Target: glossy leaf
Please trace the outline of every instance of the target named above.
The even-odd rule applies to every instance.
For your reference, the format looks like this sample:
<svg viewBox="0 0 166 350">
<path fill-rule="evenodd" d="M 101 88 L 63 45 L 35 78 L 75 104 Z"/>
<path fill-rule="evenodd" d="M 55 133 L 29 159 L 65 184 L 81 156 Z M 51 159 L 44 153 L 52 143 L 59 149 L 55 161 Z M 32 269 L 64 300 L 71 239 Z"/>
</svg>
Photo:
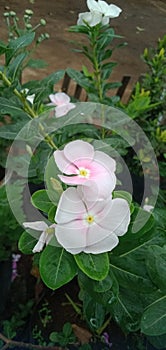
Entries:
<svg viewBox="0 0 166 350">
<path fill-rule="evenodd" d="M 166 295 L 162 295 L 164 296 L 157 300 L 148 307 L 145 311 L 142 316 L 141 323 L 141 330 L 144 334 L 152 336 L 157 336 L 162 335 L 166 333 Z"/>
<path fill-rule="evenodd" d="M 47 190 L 40 190 L 33 193 L 33 194 L 31 198 L 32 203 L 34 206 L 35 207 L 47 213 L 51 208 L 52 207 L 52 203 L 49 197 L 48 192 Z"/>
<path fill-rule="evenodd" d="M 62 286 L 72 280 L 77 273 L 77 267 L 74 260 L 73 256 L 65 251 L 63 248 L 58 248 L 48 245 L 44 250 L 41 255 L 39 263 L 39 265 L 41 277 L 43 281 L 49 288 L 54 290 L 61 287 Z"/>
<path fill-rule="evenodd" d="M 19 240 L 18 247 L 20 251 L 24 254 L 32 254 L 32 251 L 34 247 L 37 242 L 37 240 L 31 235 L 25 231 L 26 232 L 23 232 Z"/>
<path fill-rule="evenodd" d="M 109 260 L 108 255 L 107 253 L 97 254 L 98 255 L 81 253 L 74 256 L 77 264 L 82 271 L 89 277 L 95 280 L 99 281 L 104 279 L 108 275 L 109 269 Z"/>
</svg>

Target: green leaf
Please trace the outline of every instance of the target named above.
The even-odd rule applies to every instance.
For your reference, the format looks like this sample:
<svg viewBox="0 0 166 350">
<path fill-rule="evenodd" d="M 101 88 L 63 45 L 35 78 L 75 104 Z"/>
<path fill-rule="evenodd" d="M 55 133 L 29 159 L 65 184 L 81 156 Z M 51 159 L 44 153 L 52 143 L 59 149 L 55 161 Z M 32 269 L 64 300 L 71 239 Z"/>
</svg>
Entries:
<svg viewBox="0 0 166 350">
<path fill-rule="evenodd" d="M 6 44 L 4 42 L 0 41 L 0 55 L 4 54 L 7 48 Z"/>
<path fill-rule="evenodd" d="M 125 199 L 128 203 L 130 205 L 132 201 L 132 196 L 129 192 L 123 191 L 114 191 L 113 196 L 115 198 L 120 198 Z"/>
<path fill-rule="evenodd" d="M 50 288 L 54 290 L 61 287 L 62 286 L 72 280 L 77 273 L 77 269 L 73 256 L 67 252 L 62 248 L 58 248 L 48 245 L 44 250 L 41 255 L 39 263 L 39 265 L 41 277 L 44 283 Z"/>
<path fill-rule="evenodd" d="M 27 53 L 22 53 L 20 54 L 12 61 L 8 67 L 7 72 L 7 74 L 12 81 L 14 81 L 17 77 L 18 79 L 20 78 L 18 74 L 21 72 L 22 68 L 22 63 L 25 59 L 27 57 Z"/>
<path fill-rule="evenodd" d="M 48 213 L 50 209 L 51 209 L 53 205 L 49 197 L 48 193 L 49 193 L 48 191 L 43 189 L 43 190 L 36 191 L 32 196 L 31 199 L 33 206 L 41 210 L 46 213 Z"/>
<path fill-rule="evenodd" d="M 104 279 L 108 275 L 109 269 L 109 260 L 108 255 L 107 253 L 97 254 L 98 255 L 91 254 L 81 253 L 74 256 L 75 259 L 77 264 L 82 271 L 89 277 L 95 280 L 99 281 Z"/>
<path fill-rule="evenodd" d="M 17 53 L 21 50 L 20 49 L 24 48 L 31 44 L 35 37 L 35 32 L 30 32 L 16 39 L 10 40 L 8 47 L 8 51 L 6 53 L 6 64 L 8 65 L 10 61 L 15 55 Z"/>
<path fill-rule="evenodd" d="M 31 235 L 25 231 L 24 231 L 21 236 L 18 243 L 18 247 L 20 251 L 24 254 L 32 254 L 32 251 L 34 247 L 37 242 L 37 240 Z"/>
<path fill-rule="evenodd" d="M 166 333 L 166 295 L 164 295 L 164 296 L 157 300 L 148 307 L 145 311 L 142 316 L 141 323 L 141 330 L 144 334 L 152 336 L 157 336 L 162 335 Z"/>
<path fill-rule="evenodd" d="M 12 116 L 18 116 L 16 117 L 26 118 L 26 120 L 29 120 L 28 115 L 19 107 L 18 103 L 16 103 L 13 101 L 3 97 L 0 97 L 0 114 L 4 114 L 2 115 L 8 114 Z"/>
<path fill-rule="evenodd" d="M 41 59 L 30 59 L 26 65 L 27 68 L 27 66 L 35 69 L 39 69 L 44 68 L 48 66 L 48 63 Z"/>
<path fill-rule="evenodd" d="M 148 272 L 154 284 L 162 291 L 166 293 L 166 249 L 156 245 L 153 245 L 149 247 L 147 253 L 147 257 L 146 264 Z"/>
</svg>

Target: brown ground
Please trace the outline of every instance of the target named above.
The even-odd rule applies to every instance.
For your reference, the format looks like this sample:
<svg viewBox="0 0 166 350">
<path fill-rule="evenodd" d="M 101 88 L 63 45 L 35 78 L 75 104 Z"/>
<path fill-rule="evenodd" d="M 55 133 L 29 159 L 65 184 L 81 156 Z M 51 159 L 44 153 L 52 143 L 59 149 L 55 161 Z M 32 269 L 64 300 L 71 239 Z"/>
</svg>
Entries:
<svg viewBox="0 0 166 350">
<path fill-rule="evenodd" d="M 39 58 L 45 59 L 48 63 L 48 67 L 40 70 L 40 72 L 28 69 L 25 78 L 25 80 L 42 78 L 54 71 L 68 67 L 75 68 L 81 70 L 81 66 L 86 63 L 81 55 L 72 52 L 73 45 L 70 40 L 81 40 L 80 35 L 75 35 L 68 32 L 69 26 L 76 24 L 78 13 L 87 11 L 86 0 L 34 0 L 34 4 L 27 0 L 0 0 L 0 11 L 1 17 L 0 24 L 1 40 L 6 39 L 6 29 L 4 24 L 3 15 L 4 10 L 13 10 L 17 12 L 18 17 L 22 18 L 22 14 L 26 8 L 32 8 L 35 14 L 34 18 L 36 23 L 41 18 L 45 18 L 47 22 L 46 30 L 50 35 L 50 39 L 42 44 L 36 55 Z M 115 0 L 113 3 L 124 9 L 119 18 L 112 20 L 111 24 L 115 30 L 116 34 L 120 34 L 124 36 L 124 40 L 128 42 L 128 46 L 115 51 L 113 57 L 119 63 L 113 74 L 113 78 L 118 80 L 124 75 L 132 75 L 134 82 L 141 74 L 145 72 L 146 68 L 140 57 L 145 47 L 156 46 L 157 39 L 165 34 L 166 20 L 166 4 L 165 0 Z M 112 1 L 108 0 L 108 4 Z"/>
</svg>

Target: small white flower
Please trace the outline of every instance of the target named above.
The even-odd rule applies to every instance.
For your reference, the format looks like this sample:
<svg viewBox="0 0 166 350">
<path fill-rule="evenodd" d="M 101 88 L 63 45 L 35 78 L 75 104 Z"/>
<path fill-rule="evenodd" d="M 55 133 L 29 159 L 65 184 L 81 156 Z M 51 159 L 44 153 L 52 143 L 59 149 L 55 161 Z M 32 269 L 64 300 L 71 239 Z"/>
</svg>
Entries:
<svg viewBox="0 0 166 350">
<path fill-rule="evenodd" d="M 150 212 L 155 208 L 151 205 L 145 204 L 143 207 L 144 210 Z"/>
<path fill-rule="evenodd" d="M 27 228 L 33 229 L 38 231 L 42 231 L 42 232 L 37 243 L 33 249 L 33 253 L 40 252 L 43 248 L 45 244 L 48 245 L 51 239 L 55 234 L 55 229 L 56 225 L 54 224 L 53 224 L 50 226 L 49 226 L 43 221 L 37 221 L 35 222 L 24 222 L 23 225 L 26 229 Z"/>
<path fill-rule="evenodd" d="M 114 18 L 118 17 L 122 10 L 117 6 L 113 4 L 108 5 L 105 1 L 99 0 L 98 1 L 92 0 L 87 0 L 87 5 L 90 11 L 91 12 L 80 13 L 79 16 L 77 23 L 79 25 L 84 25 L 86 21 L 91 27 L 92 27 L 100 23 L 104 24 L 102 25 L 107 25 L 109 22 L 110 18 Z"/>
<path fill-rule="evenodd" d="M 29 89 L 25 88 L 22 92 L 26 94 L 27 95 L 26 98 L 31 104 L 33 104 L 35 96 L 35 94 L 29 95 L 28 96 Z"/>
</svg>

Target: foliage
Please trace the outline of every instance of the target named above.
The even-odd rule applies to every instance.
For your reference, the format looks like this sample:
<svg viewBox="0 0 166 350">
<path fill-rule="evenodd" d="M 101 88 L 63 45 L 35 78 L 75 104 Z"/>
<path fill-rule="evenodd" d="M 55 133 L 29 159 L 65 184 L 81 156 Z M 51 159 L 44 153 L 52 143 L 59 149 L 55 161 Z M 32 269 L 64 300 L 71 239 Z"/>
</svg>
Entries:
<svg viewBox="0 0 166 350">
<path fill-rule="evenodd" d="M 121 39 L 122 37 L 115 34 L 114 29 L 107 25 L 104 26 L 100 23 L 93 27 L 92 27 L 87 23 L 84 25 L 78 25 L 70 27 L 70 31 L 75 33 L 84 34 L 88 41 L 88 45 L 81 45 L 80 49 L 75 49 L 75 51 L 84 55 L 89 61 L 92 66 L 92 72 L 88 70 L 87 66 L 82 66 L 82 72 L 76 71 L 75 69 L 67 68 L 67 74 L 73 79 L 82 87 L 84 88 L 87 93 L 89 101 L 93 101 L 103 103 L 110 105 L 114 105 L 118 101 L 118 97 L 114 96 L 112 97 L 108 97 L 108 93 L 110 89 L 115 89 L 122 85 L 120 82 L 110 82 L 110 77 L 114 68 L 117 64 L 117 62 L 110 61 L 112 54 L 115 49 L 125 45 L 125 43 L 116 45 L 111 47 L 113 39 Z"/>
<path fill-rule="evenodd" d="M 37 184 L 45 181 L 45 187 L 32 193 L 33 218 L 40 214 L 36 230 L 31 228 L 23 232 L 19 240 L 18 247 L 25 254 L 31 254 L 39 242 L 41 247 L 36 254 L 41 279 L 49 289 L 56 290 L 77 277 L 80 290 L 79 296 L 83 306 L 83 315 L 92 331 L 98 335 L 111 315 L 125 333 L 140 331 L 161 348 L 165 339 L 166 327 L 164 310 L 166 299 L 166 287 L 164 278 L 166 271 L 165 231 L 166 227 L 163 193 L 160 197 L 152 214 L 146 211 L 133 202 L 130 194 L 123 189 L 112 191 L 109 199 L 126 201 L 131 214 L 131 222 L 124 235 L 120 234 L 118 238 L 119 244 L 113 249 L 96 254 L 81 252 L 73 255 L 58 243 L 55 230 L 48 226 L 55 223 L 55 215 L 63 194 L 69 187 L 64 183 L 60 183 L 58 175 L 60 171 L 52 155 L 55 150 L 60 150 L 75 139 L 83 140 L 105 157 L 113 157 L 117 165 L 117 183 L 121 186 L 118 175 L 124 172 L 124 163 L 122 157 L 131 158 L 131 170 L 135 168 L 138 158 L 143 165 L 147 165 L 142 172 L 151 179 L 155 180 L 155 162 L 151 159 L 150 146 L 139 149 L 136 155 L 133 151 L 134 147 L 143 143 L 142 133 L 134 133 L 134 120 L 138 123 L 151 139 L 157 157 L 164 157 L 165 132 L 163 128 L 163 122 L 165 91 L 165 79 L 158 79 L 164 76 L 165 68 L 165 52 L 162 46 L 165 45 L 165 39 L 159 41 L 159 50 L 152 55 L 146 50 L 143 57 L 152 71 L 141 84 L 137 83 L 132 97 L 127 105 L 119 104 L 116 96 L 109 98 L 109 89 L 118 87 L 119 83 L 109 82 L 112 70 L 116 63 L 109 61 L 114 48 L 110 48 L 113 38 L 119 38 L 109 26 L 100 23 L 92 27 L 87 23 L 70 27 L 71 32 L 85 34 L 89 42 L 88 46 L 83 45 L 79 51 L 92 63 L 93 73 L 84 66 L 81 73 L 69 68 L 66 73 L 86 90 L 90 103 L 76 103 L 74 109 L 62 118 L 56 118 L 55 110 L 48 105 L 49 95 L 54 93 L 54 85 L 64 77 L 64 71 L 54 72 L 40 81 L 30 81 L 22 85 L 21 79 L 24 68 L 28 65 L 35 66 L 30 56 L 33 52 L 32 46 L 36 47 L 42 39 L 35 39 L 37 26 L 33 29 L 30 23 L 32 13 L 26 10 L 24 17 L 25 26 L 23 30 L 19 29 L 17 16 L 12 12 L 5 14 L 9 31 L 9 40 L 7 44 L 0 42 L 0 52 L 5 58 L 5 64 L 0 69 L 0 117 L 3 124 L 0 129 L 0 141 L 4 151 L 1 161 L 4 165 L 7 148 L 14 139 L 14 146 L 7 159 L 7 165 L 14 175 L 6 187 L 11 210 L 7 201 L 5 187 L 0 188 L 2 202 L 0 216 L 3 226 L 0 236 L 2 245 L 1 258 L 5 258 L 15 249 L 21 230 L 14 216 L 19 217 L 19 221 L 25 224 L 26 219 L 23 196 L 28 181 Z M 71 325 L 66 323 L 61 333 L 53 332 L 50 337 L 51 342 L 65 346 L 74 341 Z M 47 304 L 42 307 L 40 315 L 42 324 L 46 326 L 51 316 Z M 34 333 L 39 342 L 43 344 L 43 339 L 39 329 L 34 329 Z M 12 325 L 9 336 L 14 337 L 13 323 L 18 320 L 13 319 L 5 327 Z M 156 182 L 152 181 L 152 197 L 156 195 Z M 40 229 L 42 215 L 46 229 Z M 70 159 L 72 168 L 75 164 L 75 159 Z M 47 239 L 51 228 L 51 236 L 49 244 Z M 105 106 L 116 105 L 119 109 Z M 129 113 L 129 119 L 122 111 Z M 98 198 L 99 205 L 104 199 Z M 76 175 L 80 169 L 78 165 Z"/>
</svg>

